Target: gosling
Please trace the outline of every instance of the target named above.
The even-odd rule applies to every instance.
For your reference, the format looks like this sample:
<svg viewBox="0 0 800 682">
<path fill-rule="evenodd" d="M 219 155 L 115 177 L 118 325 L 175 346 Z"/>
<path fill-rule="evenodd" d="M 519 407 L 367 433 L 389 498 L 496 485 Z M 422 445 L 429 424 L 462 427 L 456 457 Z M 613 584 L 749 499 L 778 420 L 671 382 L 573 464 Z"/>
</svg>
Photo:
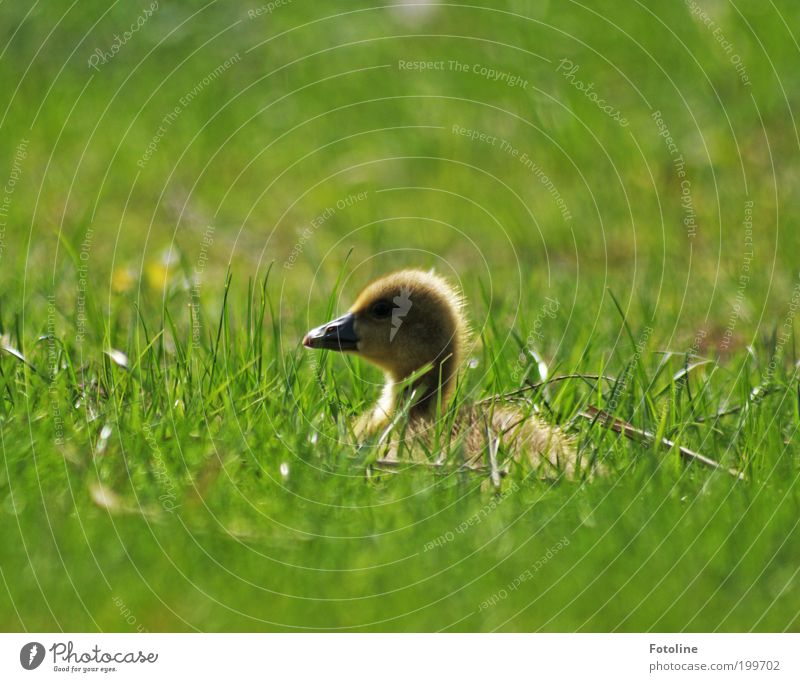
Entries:
<svg viewBox="0 0 800 682">
<path fill-rule="evenodd" d="M 460 449 L 465 467 L 489 470 L 496 485 L 513 461 L 523 462 L 526 458 L 538 477 L 549 479 L 575 476 L 577 455 L 572 441 L 564 432 L 518 406 L 501 404 L 501 397 L 481 401 L 450 416 L 448 405 L 453 396 L 468 334 L 463 296 L 443 278 L 431 272 L 403 270 L 378 279 L 364 289 L 346 314 L 308 332 L 303 339 L 304 347 L 356 354 L 379 368 L 386 374 L 383 392 L 376 404 L 356 421 L 354 431 L 361 441 L 374 437 L 385 439 L 390 432 L 400 433 L 399 440 L 389 441 L 387 460 L 396 460 L 404 445 L 414 459 L 421 459 L 420 452 L 431 449 L 438 420 L 447 419 L 445 446 L 435 462 L 442 465 L 448 451 Z"/>
</svg>

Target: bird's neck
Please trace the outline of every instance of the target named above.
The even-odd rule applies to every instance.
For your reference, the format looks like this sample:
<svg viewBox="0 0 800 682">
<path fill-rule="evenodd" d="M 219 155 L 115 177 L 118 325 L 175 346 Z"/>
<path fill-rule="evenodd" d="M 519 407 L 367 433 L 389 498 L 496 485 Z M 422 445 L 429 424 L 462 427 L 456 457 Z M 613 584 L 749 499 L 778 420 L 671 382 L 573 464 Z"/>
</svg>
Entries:
<svg viewBox="0 0 800 682">
<path fill-rule="evenodd" d="M 406 400 L 411 401 L 408 411 L 410 420 L 436 418 L 437 410 L 445 408 L 452 395 L 455 386 L 457 367 L 457 360 L 455 353 L 451 351 L 439 362 L 435 363 L 430 370 L 414 380 L 410 385 L 406 383 L 408 377 L 402 378 L 399 382 L 395 382 L 396 387 L 394 405 L 394 409 L 404 409 Z"/>
<path fill-rule="evenodd" d="M 458 347 L 454 342 L 443 353 L 431 369 L 409 383 L 408 379 L 416 373 L 397 374 L 386 373 L 386 380 L 381 397 L 373 409 L 362 417 L 359 430 L 363 432 L 374 433 L 387 427 L 398 413 L 407 409 L 409 421 L 435 420 L 438 410 L 445 408 L 454 391 L 459 360 Z"/>
</svg>

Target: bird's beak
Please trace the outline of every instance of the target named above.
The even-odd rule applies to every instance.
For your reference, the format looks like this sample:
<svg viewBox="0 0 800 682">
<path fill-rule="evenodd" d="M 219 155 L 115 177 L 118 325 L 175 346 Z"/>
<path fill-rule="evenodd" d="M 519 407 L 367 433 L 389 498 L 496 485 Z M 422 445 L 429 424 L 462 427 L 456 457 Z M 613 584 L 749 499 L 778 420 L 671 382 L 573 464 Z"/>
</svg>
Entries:
<svg viewBox="0 0 800 682">
<path fill-rule="evenodd" d="M 355 317 L 352 313 L 348 313 L 323 325 L 313 329 L 306 334 L 303 340 L 303 345 L 308 348 L 315 349 L 322 349 L 338 351 L 356 351 L 358 347 L 358 337 L 355 331 Z"/>
</svg>

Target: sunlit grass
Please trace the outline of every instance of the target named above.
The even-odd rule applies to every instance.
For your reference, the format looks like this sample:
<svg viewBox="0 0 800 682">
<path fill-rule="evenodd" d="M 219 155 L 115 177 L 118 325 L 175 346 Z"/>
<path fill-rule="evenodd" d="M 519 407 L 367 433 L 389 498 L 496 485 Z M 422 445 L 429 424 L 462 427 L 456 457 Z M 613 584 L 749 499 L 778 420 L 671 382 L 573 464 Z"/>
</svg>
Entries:
<svg viewBox="0 0 800 682">
<path fill-rule="evenodd" d="M 744 20 L 714 5 L 717 20 L 745 58 L 751 85 L 743 86 L 727 57 L 680 3 L 651 9 L 509 3 L 498 8 L 440 7 L 418 27 L 393 11 L 373 9 L 325 19 L 333 10 L 305 2 L 255 19 L 231 5 L 182 3 L 153 15 L 147 28 L 96 73 L 85 60 L 130 18 L 123 2 L 86 33 L 107 7 L 82 2 L 44 42 L 60 18 L 37 6 L 0 62 L 4 90 L 0 173 L 13 166 L 16 142 L 29 140 L 0 238 L 0 519 L 0 628 L 7 630 L 186 630 L 339 629 L 386 630 L 798 630 L 800 486 L 798 363 L 792 309 L 797 273 L 796 140 L 789 104 L 797 102 L 796 44 L 776 15 L 752 7 Z M 545 483 L 520 464 L 494 492 L 483 474 L 461 469 L 457 444 L 444 466 L 377 467 L 378 448 L 355 446 L 351 422 L 377 398 L 381 375 L 356 359 L 302 349 L 303 332 L 343 311 L 371 277 L 405 266 L 432 267 L 464 288 L 472 332 L 454 403 L 439 424 L 433 442 L 447 448 L 448 421 L 460 407 L 503 393 L 571 432 L 584 460 L 600 463 L 604 475 Z M 528 80 L 526 89 L 455 71 L 408 74 L 396 68 L 400 58 L 486 64 Z M 699 231 L 690 238 L 672 158 L 650 116 L 660 109 L 686 158 Z M 165 114 L 204 77 L 236 52 L 242 57 L 185 107 L 144 164 L 137 165 Z M 623 129 L 554 70 L 565 55 L 631 123 Z M 496 135 L 545 168 L 570 212 L 567 220 L 546 184 L 506 149 L 452 133 L 454 124 Z M 602 409 L 649 438 L 637 441 L 614 431 L 590 409 Z M 746 261 L 745 201 L 753 201 L 753 260 Z M 3 3 L 4 27 L 22 22 L 26 7 Z M 682 448 L 719 463 L 719 470 L 688 460 Z M 783 2 L 786 23 L 796 26 L 798 8 Z M 749 27 L 768 40 L 768 54 L 759 51 Z M 751 279 L 739 295 L 744 264 Z"/>
</svg>

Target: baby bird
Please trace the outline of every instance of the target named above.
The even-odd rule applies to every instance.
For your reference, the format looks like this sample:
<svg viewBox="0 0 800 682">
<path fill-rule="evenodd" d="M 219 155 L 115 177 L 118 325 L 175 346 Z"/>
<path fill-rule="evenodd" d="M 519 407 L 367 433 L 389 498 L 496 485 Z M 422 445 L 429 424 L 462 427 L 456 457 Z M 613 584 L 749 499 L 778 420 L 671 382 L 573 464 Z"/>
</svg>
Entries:
<svg viewBox="0 0 800 682">
<path fill-rule="evenodd" d="M 576 454 L 572 441 L 558 428 L 550 425 L 528 411 L 490 399 L 460 410 L 456 416 L 448 415 L 448 404 L 453 395 L 468 333 L 463 297 L 443 278 L 431 272 L 403 270 L 378 279 L 364 289 L 346 314 L 308 332 L 302 342 L 308 349 L 324 349 L 355 354 L 380 368 L 385 373 L 385 386 L 378 402 L 355 422 L 355 432 L 360 439 L 387 434 L 396 428 L 402 443 L 415 459 L 431 448 L 438 420 L 448 419 L 445 446 L 459 443 L 464 466 L 490 470 L 495 484 L 513 460 L 526 460 L 543 479 L 575 475 Z M 395 440 L 386 459 L 397 459 L 399 444 Z M 445 447 L 438 461 L 442 462 L 449 447 Z"/>
</svg>

